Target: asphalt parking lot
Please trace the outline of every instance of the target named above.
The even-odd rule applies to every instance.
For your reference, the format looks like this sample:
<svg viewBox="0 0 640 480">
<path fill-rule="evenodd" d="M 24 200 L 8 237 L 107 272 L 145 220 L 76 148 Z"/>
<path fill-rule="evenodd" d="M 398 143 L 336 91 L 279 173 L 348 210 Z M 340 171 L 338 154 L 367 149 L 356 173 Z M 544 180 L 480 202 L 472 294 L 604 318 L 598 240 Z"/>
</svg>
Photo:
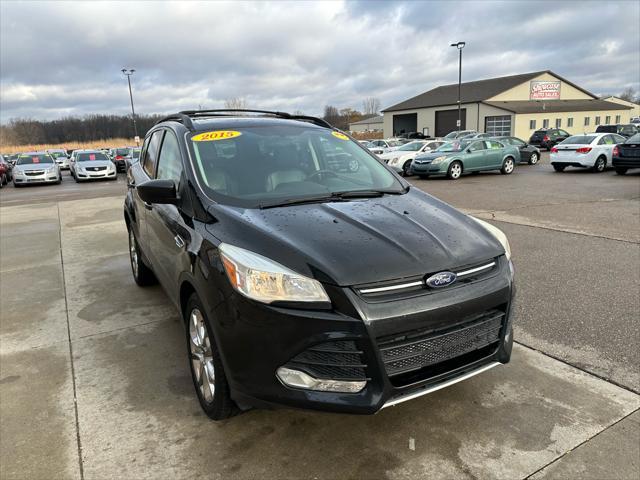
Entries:
<svg viewBox="0 0 640 480">
<path fill-rule="evenodd" d="M 552 172 L 546 153 L 540 165 L 521 165 L 510 177 L 492 173 L 461 177 L 459 181 L 409 179 L 417 187 L 499 226 L 510 238 L 517 274 L 516 345 L 511 363 L 464 382 L 370 416 L 352 416 L 289 410 L 254 410 L 220 423 L 211 422 L 200 410 L 191 382 L 180 318 L 159 287 L 139 289 L 131 278 L 122 208 L 125 180 L 77 185 L 67 176 L 61 185 L 0 190 L 0 419 L 2 424 L 0 478 L 224 478 L 506 478 L 551 478 L 636 479 L 640 477 L 640 329 L 640 175 L 594 174 L 582 171 Z"/>
</svg>

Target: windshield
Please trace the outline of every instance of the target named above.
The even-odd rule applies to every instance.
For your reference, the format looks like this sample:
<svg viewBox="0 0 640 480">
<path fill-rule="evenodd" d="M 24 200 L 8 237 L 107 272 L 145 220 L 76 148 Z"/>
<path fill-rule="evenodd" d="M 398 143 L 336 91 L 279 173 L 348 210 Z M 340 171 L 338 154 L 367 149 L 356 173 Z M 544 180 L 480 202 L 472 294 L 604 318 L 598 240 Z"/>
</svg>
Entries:
<svg viewBox="0 0 640 480">
<path fill-rule="evenodd" d="M 459 132 L 457 131 L 452 131 L 443 138 L 448 139 L 454 139 L 458 136 Z"/>
<path fill-rule="evenodd" d="M 424 146 L 425 142 L 413 142 L 406 144 L 399 148 L 398 151 L 417 151 L 419 150 Z"/>
<path fill-rule="evenodd" d="M 58 151 L 50 151 L 49 154 L 55 159 L 59 158 L 60 157 L 67 157 L 66 152 Z"/>
<path fill-rule="evenodd" d="M 139 159 L 141 150 L 139 149 L 134 149 L 133 152 L 133 158 L 135 159 Z"/>
<path fill-rule="evenodd" d="M 403 186 L 381 163 L 342 133 L 309 126 L 288 126 L 255 126 L 232 130 L 219 130 L 193 134 L 189 143 L 190 152 L 200 184 L 207 194 L 218 202 L 251 208 L 281 200 L 301 199 L 340 192 L 377 191 L 400 193 L 404 191 Z"/>
<path fill-rule="evenodd" d="M 638 133 L 627 139 L 625 143 L 640 143 L 640 133 Z"/>
<path fill-rule="evenodd" d="M 458 152 L 463 150 L 468 144 L 468 142 L 452 142 L 450 143 L 446 143 L 442 145 L 435 150 L 437 152 Z"/>
<path fill-rule="evenodd" d="M 50 164 L 54 163 L 53 158 L 47 154 L 43 154 L 37 153 L 35 154 L 28 154 L 20 155 L 17 161 L 17 165 L 36 164 Z"/>
<path fill-rule="evenodd" d="M 130 149 L 126 148 L 119 148 L 115 150 L 115 155 L 120 156 L 128 156 L 130 153 Z"/>
<path fill-rule="evenodd" d="M 577 136 L 571 136 L 562 142 L 560 143 L 565 144 L 589 144 L 596 138 L 593 136 L 575 135 Z"/>
<path fill-rule="evenodd" d="M 87 153 L 80 153 L 76 155 L 76 161 L 81 162 L 87 161 L 104 160 L 109 160 L 109 159 L 104 153 L 98 152 L 89 152 Z"/>
</svg>

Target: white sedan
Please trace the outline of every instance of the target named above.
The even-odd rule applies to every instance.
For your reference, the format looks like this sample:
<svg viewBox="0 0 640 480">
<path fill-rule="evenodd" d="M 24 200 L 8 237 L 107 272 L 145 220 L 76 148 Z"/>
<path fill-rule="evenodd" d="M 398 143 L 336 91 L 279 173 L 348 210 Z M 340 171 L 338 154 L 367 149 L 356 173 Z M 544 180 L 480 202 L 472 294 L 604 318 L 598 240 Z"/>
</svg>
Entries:
<svg viewBox="0 0 640 480">
<path fill-rule="evenodd" d="M 587 168 L 591 168 L 594 172 L 603 172 L 607 167 L 612 165 L 612 152 L 616 144 L 625 142 L 625 138 L 617 134 L 603 133 L 592 133 L 590 134 L 574 135 L 569 137 L 551 149 L 550 160 L 551 164 L 556 172 L 561 172 L 568 166 Z"/>
<path fill-rule="evenodd" d="M 442 141 L 424 140 L 417 140 L 406 144 L 392 151 L 384 153 L 378 156 L 397 172 L 404 175 L 408 175 L 410 165 L 417 155 L 422 153 L 431 152 L 446 142 Z"/>
</svg>

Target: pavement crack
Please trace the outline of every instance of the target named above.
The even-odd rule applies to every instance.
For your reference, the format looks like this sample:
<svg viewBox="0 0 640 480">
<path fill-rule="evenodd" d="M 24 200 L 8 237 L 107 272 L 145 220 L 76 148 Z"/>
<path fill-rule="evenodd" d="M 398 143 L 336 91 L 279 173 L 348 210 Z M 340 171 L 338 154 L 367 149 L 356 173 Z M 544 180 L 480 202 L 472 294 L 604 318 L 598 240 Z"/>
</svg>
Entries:
<svg viewBox="0 0 640 480">
<path fill-rule="evenodd" d="M 70 329 L 69 312 L 66 285 L 66 280 L 64 262 L 64 258 L 62 248 L 62 225 L 61 221 L 59 203 L 56 202 L 59 226 L 59 248 L 62 276 L 64 298 L 65 300 L 65 311 L 67 327 L 68 343 L 71 369 L 73 393 L 76 435 L 78 454 L 78 459 L 80 479 L 84 480 L 84 474 L 82 448 L 82 443 L 81 441 L 78 408 L 76 379 L 73 352 L 73 348 Z"/>
</svg>

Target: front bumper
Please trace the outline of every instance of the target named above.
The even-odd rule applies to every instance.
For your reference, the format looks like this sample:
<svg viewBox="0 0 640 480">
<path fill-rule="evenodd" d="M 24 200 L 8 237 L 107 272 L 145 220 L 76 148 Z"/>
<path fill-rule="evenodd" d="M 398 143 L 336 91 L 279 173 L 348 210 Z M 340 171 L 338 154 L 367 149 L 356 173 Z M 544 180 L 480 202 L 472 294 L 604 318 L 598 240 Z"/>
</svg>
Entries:
<svg viewBox="0 0 640 480">
<path fill-rule="evenodd" d="M 13 177 L 13 181 L 17 184 L 22 184 L 55 183 L 60 180 L 59 173 L 54 171 L 53 173 L 44 173 L 36 175 L 28 175 L 21 173 L 14 172 Z"/>
<path fill-rule="evenodd" d="M 105 179 L 109 179 L 116 178 L 116 174 L 117 174 L 116 170 L 112 170 L 98 171 L 97 172 L 91 171 L 82 171 L 76 170 L 76 177 L 80 180 Z"/>
<path fill-rule="evenodd" d="M 441 162 L 436 164 L 430 163 L 432 162 L 419 164 L 414 161 L 412 164 L 410 169 L 411 173 L 418 175 L 433 174 L 446 174 L 449 162 Z"/>
<path fill-rule="evenodd" d="M 640 157 L 613 157 L 612 163 L 613 167 L 624 168 L 640 168 Z"/>
<path fill-rule="evenodd" d="M 478 281 L 389 301 L 365 300 L 354 289 L 325 286 L 335 308 L 330 311 L 312 311 L 258 304 L 232 291 L 211 313 L 212 318 L 218 319 L 216 331 L 233 398 L 242 406 L 266 407 L 279 405 L 336 412 L 368 414 L 455 383 L 509 360 L 512 347 L 512 308 L 515 289 L 511 268 L 503 256 L 494 273 Z M 466 329 L 470 319 L 489 311 L 499 313 L 499 332 L 492 343 L 438 363 L 399 373 L 393 371 L 387 356 L 390 344 L 401 338 L 437 338 Z M 333 342 L 341 345 L 354 344 L 357 352 L 348 351 L 348 355 L 359 354 L 361 359 L 354 363 L 363 365 L 365 387 L 357 393 L 342 393 L 286 387 L 275 375 L 279 367 L 293 365 L 302 354 L 311 362 L 312 372 L 321 372 L 334 365 L 328 357 L 318 356 L 318 349 Z"/>
</svg>

